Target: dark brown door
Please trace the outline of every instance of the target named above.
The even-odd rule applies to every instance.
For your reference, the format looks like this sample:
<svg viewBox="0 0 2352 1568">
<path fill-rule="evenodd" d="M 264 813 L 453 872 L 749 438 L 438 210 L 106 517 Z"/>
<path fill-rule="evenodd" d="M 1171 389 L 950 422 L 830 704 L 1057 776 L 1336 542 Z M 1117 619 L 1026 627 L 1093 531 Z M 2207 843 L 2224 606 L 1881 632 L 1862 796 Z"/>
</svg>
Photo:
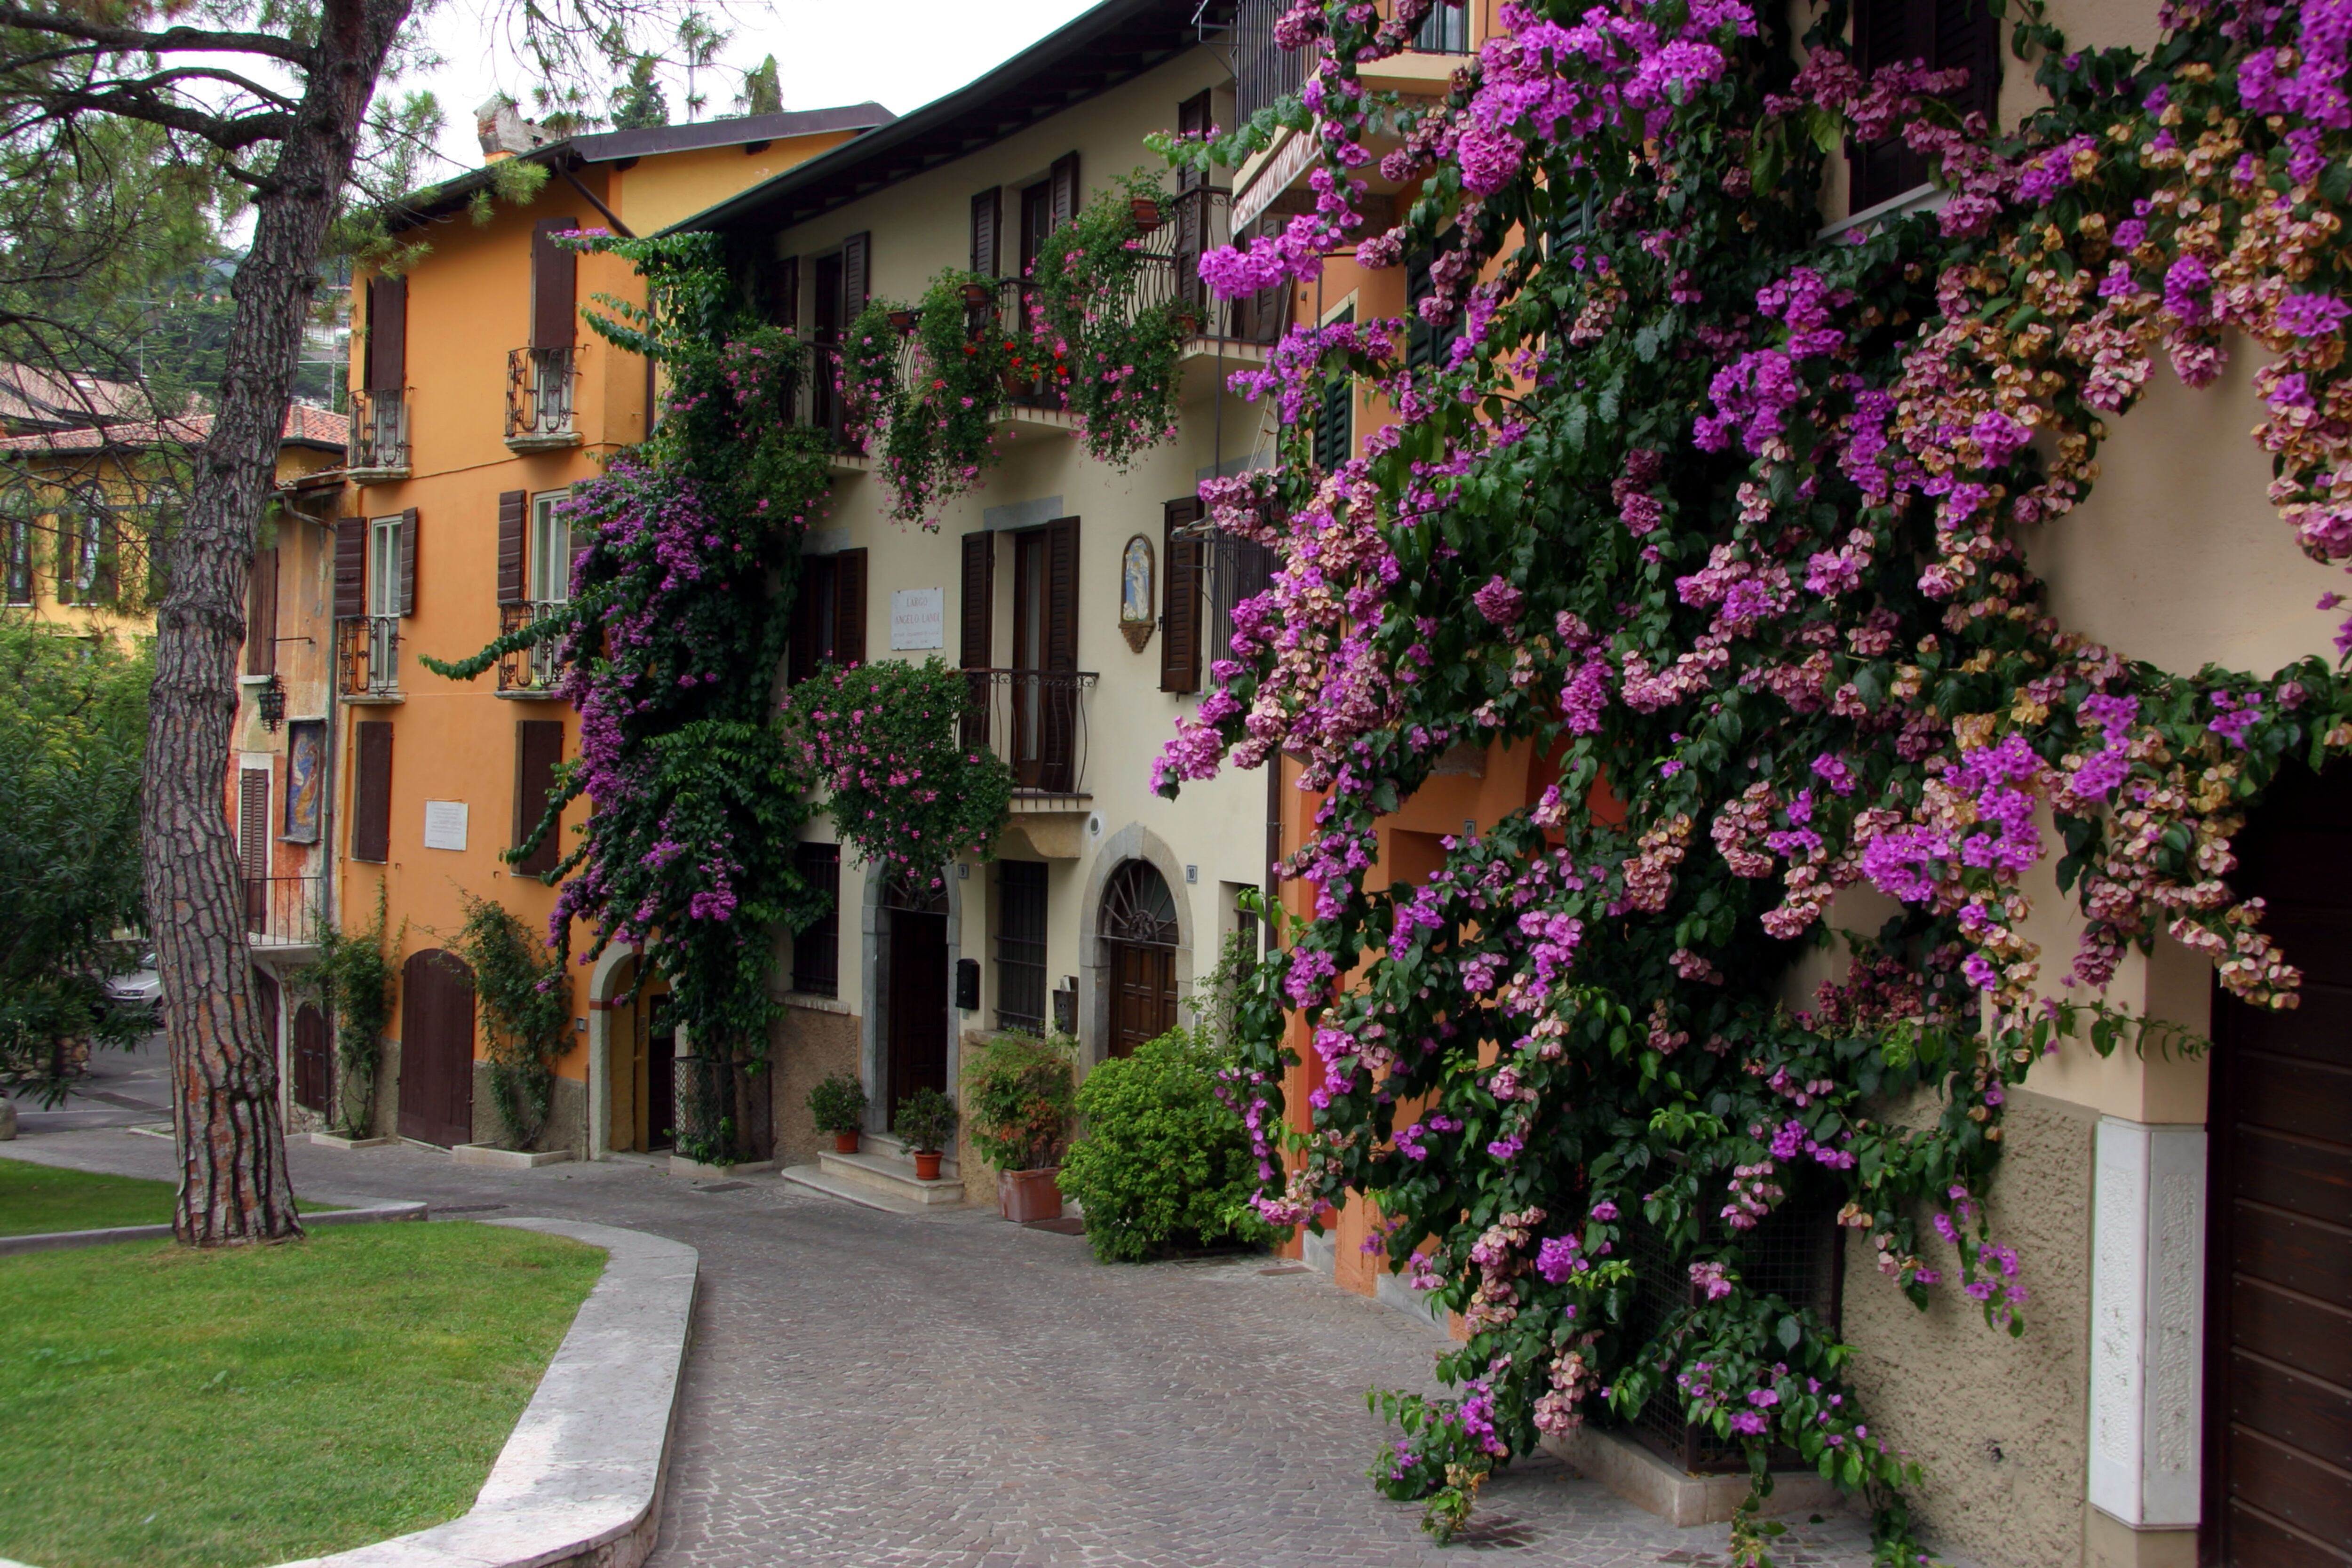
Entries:
<svg viewBox="0 0 2352 1568">
<path fill-rule="evenodd" d="M 1020 276 L 1027 278 L 1043 240 L 1051 231 L 1054 222 L 1053 186 L 1051 181 L 1042 181 L 1021 191 L 1021 215 L 1019 237 Z"/>
<path fill-rule="evenodd" d="M 946 915 L 935 912 L 891 908 L 889 921 L 887 1038 L 889 1063 L 888 1112 L 894 1120 L 898 1103 L 922 1086 L 946 1091 L 949 985 Z"/>
<path fill-rule="evenodd" d="M 331 1047 L 331 1031 L 325 1016 L 316 1005 L 306 1003 L 297 1010 L 293 1024 L 293 1098 L 297 1104 L 324 1114 L 330 1110 Z"/>
<path fill-rule="evenodd" d="M 1041 529 L 1014 535 L 1013 606 L 1011 759 L 1017 786 L 1033 789 L 1038 786 L 1044 762 L 1043 746 L 1045 710 L 1043 683 L 1034 672 L 1043 670 L 1045 653 L 1047 599 L 1045 535 Z"/>
<path fill-rule="evenodd" d="M 844 329 L 842 258 L 839 254 L 816 258 L 814 269 L 813 341 L 814 354 L 812 424 L 838 437 L 842 428 L 842 411 L 839 389 L 838 345 Z"/>
<path fill-rule="evenodd" d="M 2352 769 L 2338 767 L 2321 778 L 2299 771 L 2280 783 L 2241 842 L 2240 891 L 2269 900 L 2263 925 L 2305 974 L 2300 1007 L 2274 1013 L 2218 999 L 2209 1123 L 2212 1228 L 2209 1244 L 2206 1562 L 2244 1568 L 2345 1568 L 2352 1563 Z"/>
<path fill-rule="evenodd" d="M 1173 948 L 1116 941 L 1108 943 L 1111 963 L 1113 1019 L 1109 1047 L 1111 1056 L 1127 1057 L 1139 1046 L 1173 1029 L 1176 1025 L 1176 992 Z"/>
<path fill-rule="evenodd" d="M 472 1142 L 471 1098 L 473 1076 L 476 996 L 472 975 L 463 961 L 445 952 L 425 951 L 411 956 L 403 967 L 401 987 L 403 1024 L 400 1061 L 398 1130 L 402 1137 L 446 1147 Z"/>
</svg>

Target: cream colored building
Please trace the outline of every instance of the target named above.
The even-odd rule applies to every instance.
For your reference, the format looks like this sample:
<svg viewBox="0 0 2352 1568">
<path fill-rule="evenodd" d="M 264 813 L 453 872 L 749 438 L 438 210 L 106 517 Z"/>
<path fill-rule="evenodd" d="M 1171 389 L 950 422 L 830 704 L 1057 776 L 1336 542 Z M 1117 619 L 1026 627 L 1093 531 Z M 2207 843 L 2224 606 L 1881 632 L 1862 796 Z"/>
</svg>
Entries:
<svg viewBox="0 0 2352 1568">
<path fill-rule="evenodd" d="M 1182 536 L 1202 478 L 1236 471 L 1271 453 L 1265 407 L 1221 390 L 1231 372 L 1257 363 L 1284 311 L 1279 294 L 1236 309 L 1203 304 L 1200 333 L 1183 350 L 1181 428 L 1121 471 L 1090 458 L 1064 412 L 1013 406 L 1000 425 L 1002 460 L 928 532 L 888 521 L 887 491 L 864 456 L 837 458 L 831 512 L 806 537 L 801 626 L 819 656 L 945 660 L 986 691 L 990 744 L 1013 763 L 1020 785 L 995 860 L 956 864 L 941 898 L 908 897 L 838 846 L 823 815 L 811 821 L 803 868 L 839 879 L 837 925 L 799 937 L 776 976 L 790 1011 L 775 1039 L 777 1154 L 786 1165 L 815 1159 L 804 1093 L 824 1072 L 856 1070 L 870 1095 L 869 1133 L 883 1134 L 894 1102 L 923 1082 L 956 1092 L 968 1046 L 1001 1027 L 1071 1029 L 1086 1067 L 1190 1018 L 1185 1004 L 1245 918 L 1236 899 L 1267 881 L 1269 797 L 1264 773 L 1232 773 L 1167 801 L 1151 791 L 1151 770 L 1179 716 L 1192 712 L 1225 637 L 1223 611 L 1263 582 L 1264 558 Z M 1178 0 L 1111 0 L 969 87 L 689 221 L 726 236 L 740 276 L 754 279 L 771 316 L 814 337 L 821 353 L 869 298 L 912 304 L 942 269 L 967 268 L 1004 279 L 1009 300 L 1037 237 L 1130 170 L 1158 164 L 1142 138 L 1177 123 L 1234 123 L 1228 38 Z M 1228 182 L 1221 177 L 1173 197 L 1150 237 L 1173 287 L 1229 229 Z M 826 1155 L 834 1177 L 899 1185 L 894 1143 L 870 1137 L 865 1170 Z M 971 1161 L 961 1168 L 969 1196 L 986 1198 L 991 1178 Z M 803 411 L 813 422 L 829 416 L 820 395 Z"/>
</svg>

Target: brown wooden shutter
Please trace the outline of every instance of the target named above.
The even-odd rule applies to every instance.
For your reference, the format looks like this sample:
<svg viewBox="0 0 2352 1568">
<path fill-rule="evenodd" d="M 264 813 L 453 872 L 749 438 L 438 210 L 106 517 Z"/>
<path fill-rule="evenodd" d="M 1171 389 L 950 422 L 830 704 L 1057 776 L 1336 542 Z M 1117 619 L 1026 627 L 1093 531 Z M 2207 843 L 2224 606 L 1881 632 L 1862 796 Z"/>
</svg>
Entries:
<svg viewBox="0 0 2352 1568">
<path fill-rule="evenodd" d="M 554 234 L 577 230 L 578 219 L 567 216 L 540 220 L 533 227 L 531 249 L 530 347 L 543 351 L 572 348 L 575 336 L 577 255 L 556 242 Z"/>
<path fill-rule="evenodd" d="M 801 263 L 798 255 L 782 258 L 777 265 L 774 298 L 772 304 L 774 324 L 797 332 L 801 320 Z"/>
<path fill-rule="evenodd" d="M 844 667 L 864 664 L 866 657 L 867 591 L 867 551 L 863 548 L 841 551 L 835 558 L 835 626 L 833 654 L 833 662 Z"/>
<path fill-rule="evenodd" d="M 1050 521 L 1045 526 L 1046 626 L 1045 668 L 1056 670 L 1075 670 L 1077 667 L 1078 565 L 1079 520 L 1074 517 Z"/>
<path fill-rule="evenodd" d="M 1180 136 L 1200 137 L 1211 128 L 1211 93 L 1205 89 L 1179 104 L 1177 114 L 1177 130 Z M 1179 172 L 1178 187 L 1180 192 L 1199 188 L 1207 183 L 1206 173 L 1188 167 Z"/>
<path fill-rule="evenodd" d="M 247 767 L 239 771 L 239 805 L 238 855 L 240 876 L 248 883 L 263 881 L 268 875 L 269 806 L 271 793 L 271 774 L 267 769 Z"/>
<path fill-rule="evenodd" d="M 117 603 L 119 591 L 118 553 L 120 547 L 119 531 L 112 518 L 101 515 L 93 524 L 97 533 L 97 556 L 90 602 L 99 605 L 111 606 Z"/>
<path fill-rule="evenodd" d="M 861 232 L 846 237 L 841 254 L 842 305 L 839 330 L 845 332 L 869 301 L 871 232 Z"/>
<path fill-rule="evenodd" d="M 1198 692 L 1202 683 L 1201 653 L 1202 563 L 1205 542 L 1179 536 L 1179 530 L 1199 520 L 1202 504 L 1195 498 L 1184 498 L 1165 503 L 1162 559 L 1165 582 L 1162 620 L 1160 689 L 1171 692 Z"/>
<path fill-rule="evenodd" d="M 971 205 L 971 271 L 991 278 L 998 275 L 1001 187 L 991 187 L 973 195 Z"/>
<path fill-rule="evenodd" d="M 393 724 L 383 721 L 362 721 L 355 723 L 355 766 L 352 806 L 352 857 L 358 860 L 379 863 L 387 861 L 390 826 Z"/>
<path fill-rule="evenodd" d="M 525 563 L 528 498 L 525 490 L 500 491 L 498 503 L 498 602 L 503 605 L 526 602 Z"/>
<path fill-rule="evenodd" d="M 516 727 L 516 773 L 512 845 L 519 848 L 539 825 L 555 788 L 555 771 L 564 758 L 564 726 L 562 721 L 519 721 Z M 514 863 L 518 872 L 537 876 L 554 870 L 562 859 L 561 830 L 552 827 L 530 855 Z"/>
<path fill-rule="evenodd" d="M 992 652 L 993 559 L 993 534 L 983 531 L 964 534 L 961 539 L 960 660 L 964 668 L 983 668 L 991 666 Z"/>
<path fill-rule="evenodd" d="M 358 616 L 365 614 L 365 574 L 367 535 L 367 519 L 357 517 L 339 517 L 335 522 L 333 613 L 336 617 Z"/>
<path fill-rule="evenodd" d="M 1053 226 L 1059 227 L 1075 220 L 1082 197 L 1079 183 L 1079 155 L 1074 151 L 1055 161 L 1050 171 Z"/>
<path fill-rule="evenodd" d="M 399 616 L 412 616 L 415 612 L 416 581 L 418 515 L 416 509 L 409 508 L 400 513 L 400 571 Z"/>
<path fill-rule="evenodd" d="M 249 581 L 245 671 L 253 676 L 267 676 L 276 673 L 276 638 L 278 634 L 279 574 L 278 549 L 257 549 L 253 559 Z"/>
<path fill-rule="evenodd" d="M 366 348 L 366 389 L 376 392 L 403 390 L 406 379 L 404 360 L 406 279 L 379 276 L 371 279 L 368 288 L 369 334 Z"/>
</svg>

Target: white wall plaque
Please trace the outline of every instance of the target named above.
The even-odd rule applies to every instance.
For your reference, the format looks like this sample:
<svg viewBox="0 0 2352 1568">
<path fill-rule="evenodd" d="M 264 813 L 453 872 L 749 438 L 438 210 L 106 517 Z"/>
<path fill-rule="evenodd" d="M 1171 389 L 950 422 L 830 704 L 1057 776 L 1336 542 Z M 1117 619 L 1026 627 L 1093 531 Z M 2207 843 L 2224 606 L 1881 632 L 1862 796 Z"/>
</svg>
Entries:
<svg viewBox="0 0 2352 1568">
<path fill-rule="evenodd" d="M 894 650 L 943 649 L 944 644 L 944 591 L 940 587 L 896 590 L 891 595 L 890 647 Z"/>
<path fill-rule="evenodd" d="M 425 802 L 424 847 L 428 848 L 464 851 L 467 844 L 467 805 L 462 802 L 429 801 Z"/>
<path fill-rule="evenodd" d="M 2121 1521 L 2139 1528 L 2194 1526 L 2200 1518 L 2204 1215 L 2206 1132 L 2195 1125 L 2148 1125 L 2106 1116 L 2096 1129 L 2093 1222 L 2089 1501 Z"/>
</svg>

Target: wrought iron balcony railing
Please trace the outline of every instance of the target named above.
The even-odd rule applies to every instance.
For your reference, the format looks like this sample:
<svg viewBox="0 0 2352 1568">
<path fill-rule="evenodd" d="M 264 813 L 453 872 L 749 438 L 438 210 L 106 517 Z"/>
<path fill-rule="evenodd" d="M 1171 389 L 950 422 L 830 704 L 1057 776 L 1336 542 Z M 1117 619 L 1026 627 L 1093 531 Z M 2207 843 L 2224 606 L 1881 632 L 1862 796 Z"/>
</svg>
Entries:
<svg viewBox="0 0 2352 1568">
<path fill-rule="evenodd" d="M 397 653 L 399 640 L 398 617 L 394 616 L 341 616 L 336 620 L 336 673 L 339 695 L 348 700 L 382 699 L 399 695 Z"/>
<path fill-rule="evenodd" d="M 403 389 L 352 390 L 347 468 L 355 473 L 404 475 L 410 467 L 408 401 Z"/>
<path fill-rule="evenodd" d="M 576 350 L 568 347 L 558 349 L 526 348 L 510 351 L 508 363 L 505 439 L 510 444 L 562 444 L 576 439 L 574 407 L 577 379 Z"/>
<path fill-rule="evenodd" d="M 541 642 L 526 648 L 510 651 L 500 657 L 498 672 L 498 691 L 556 696 L 569 665 L 563 638 Z M 559 612 L 565 606 L 562 602 L 530 602 L 500 605 L 500 634 L 502 637 Z"/>
<path fill-rule="evenodd" d="M 1275 40 L 1275 24 L 1290 6 L 1289 0 L 1240 0 L 1234 25 L 1234 63 L 1239 120 L 1246 123 L 1259 110 L 1271 107 L 1284 97 L 1297 95 L 1322 47 L 1319 40 L 1296 51 L 1283 50 Z"/>
<path fill-rule="evenodd" d="M 964 745 L 984 746 L 1013 767 L 1016 791 L 1048 795 L 1082 795 L 1087 793 L 1088 708 L 1099 677 L 1094 672 L 1026 669 L 966 668 L 967 705 L 961 724 Z"/>
<path fill-rule="evenodd" d="M 1140 249 L 1150 261 L 1140 275 L 1128 307 L 1130 312 L 1171 302 L 1195 324 L 1192 337 L 1265 345 L 1276 342 L 1289 321 L 1287 287 L 1279 286 L 1241 300 L 1220 300 L 1202 280 L 1197 268 L 1203 253 L 1234 241 L 1231 191 L 1221 187 L 1201 186 L 1177 194 L 1162 207 L 1160 226 L 1141 239 Z"/>
<path fill-rule="evenodd" d="M 324 879 L 319 876 L 247 877 L 241 879 L 245 922 L 250 943 L 256 946 L 298 946 L 315 942 L 323 910 Z"/>
</svg>

